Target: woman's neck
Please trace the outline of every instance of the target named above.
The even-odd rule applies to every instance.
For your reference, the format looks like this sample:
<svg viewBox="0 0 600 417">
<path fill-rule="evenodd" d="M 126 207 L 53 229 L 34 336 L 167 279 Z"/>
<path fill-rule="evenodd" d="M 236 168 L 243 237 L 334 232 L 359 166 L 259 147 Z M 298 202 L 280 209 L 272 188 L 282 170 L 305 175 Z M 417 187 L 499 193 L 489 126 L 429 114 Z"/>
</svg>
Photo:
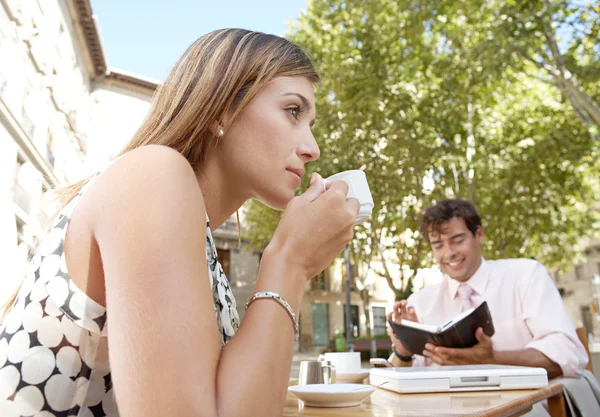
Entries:
<svg viewBox="0 0 600 417">
<path fill-rule="evenodd" d="M 213 231 L 223 224 L 235 212 L 240 208 L 249 197 L 244 195 L 238 183 L 236 184 L 221 168 L 222 165 L 212 162 L 208 158 L 203 164 L 202 168 L 196 171 L 196 177 L 203 195 L 207 214 L 209 218 L 211 231 Z"/>
</svg>

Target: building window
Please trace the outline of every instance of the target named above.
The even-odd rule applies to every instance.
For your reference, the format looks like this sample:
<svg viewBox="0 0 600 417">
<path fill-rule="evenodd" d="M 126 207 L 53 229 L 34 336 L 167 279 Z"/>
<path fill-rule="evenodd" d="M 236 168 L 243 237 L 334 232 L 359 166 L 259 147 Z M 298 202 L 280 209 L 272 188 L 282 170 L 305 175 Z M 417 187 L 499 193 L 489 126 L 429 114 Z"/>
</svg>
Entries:
<svg viewBox="0 0 600 417">
<path fill-rule="evenodd" d="M 580 306 L 581 313 L 581 317 L 583 322 L 583 325 L 588 335 L 593 334 L 593 325 L 594 319 L 592 315 L 592 312 L 589 306 L 585 305 L 587 306 Z"/>
<path fill-rule="evenodd" d="M 574 272 L 575 272 L 575 276 L 576 280 L 578 280 L 582 279 L 582 267 L 580 266 L 576 266 Z"/>
<path fill-rule="evenodd" d="M 372 307 L 373 321 L 373 330 L 374 336 L 385 335 L 387 331 L 386 330 L 387 321 L 386 320 L 386 314 L 385 307 Z"/>
<path fill-rule="evenodd" d="M 311 288 L 312 290 L 323 291 L 329 291 L 329 276 L 328 269 L 325 270 L 321 272 L 321 273 L 311 280 Z"/>
<path fill-rule="evenodd" d="M 313 342 L 313 346 L 327 346 L 329 343 L 329 307 L 327 303 L 312 303 L 312 320 Z"/>
<path fill-rule="evenodd" d="M 223 269 L 224 274 L 226 275 L 229 280 L 230 276 L 230 250 L 222 249 L 217 249 L 217 255 L 219 262 L 221 265 Z"/>
<path fill-rule="evenodd" d="M 351 316 L 353 331 L 353 337 L 356 338 L 360 336 L 359 325 L 359 309 L 357 305 L 351 305 Z M 345 335 L 346 327 L 346 307 L 345 305 L 343 306 L 344 310 L 344 333 Z"/>
</svg>

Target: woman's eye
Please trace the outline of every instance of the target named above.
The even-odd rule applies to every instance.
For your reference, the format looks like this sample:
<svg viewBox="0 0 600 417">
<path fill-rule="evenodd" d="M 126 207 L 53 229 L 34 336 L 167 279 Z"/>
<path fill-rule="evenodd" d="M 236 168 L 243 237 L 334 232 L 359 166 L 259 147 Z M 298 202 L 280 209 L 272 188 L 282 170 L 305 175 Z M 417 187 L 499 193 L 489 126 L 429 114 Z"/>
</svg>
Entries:
<svg viewBox="0 0 600 417">
<path fill-rule="evenodd" d="M 304 110 L 302 107 L 298 106 L 294 106 L 286 109 L 295 119 L 298 119 L 300 115 Z"/>
</svg>

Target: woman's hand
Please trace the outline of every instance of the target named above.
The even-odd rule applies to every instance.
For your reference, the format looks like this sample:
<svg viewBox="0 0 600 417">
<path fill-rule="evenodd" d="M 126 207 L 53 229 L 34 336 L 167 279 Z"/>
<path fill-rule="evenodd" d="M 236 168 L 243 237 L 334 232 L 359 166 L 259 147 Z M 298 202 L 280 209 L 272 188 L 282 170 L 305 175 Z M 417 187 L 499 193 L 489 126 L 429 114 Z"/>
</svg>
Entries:
<svg viewBox="0 0 600 417">
<path fill-rule="evenodd" d="M 360 206 L 358 200 L 351 198 L 346 198 L 348 191 L 348 185 L 342 181 L 334 181 L 326 185 L 328 190 L 324 191 L 324 182 L 320 175 L 315 173 L 312 177 L 310 187 L 301 195 L 291 200 L 287 207 L 270 243 L 265 252 L 276 253 L 275 257 L 282 257 L 290 268 L 296 268 L 307 281 L 317 275 L 331 263 L 333 259 L 341 253 L 347 243 L 351 240 L 356 219 Z"/>
</svg>

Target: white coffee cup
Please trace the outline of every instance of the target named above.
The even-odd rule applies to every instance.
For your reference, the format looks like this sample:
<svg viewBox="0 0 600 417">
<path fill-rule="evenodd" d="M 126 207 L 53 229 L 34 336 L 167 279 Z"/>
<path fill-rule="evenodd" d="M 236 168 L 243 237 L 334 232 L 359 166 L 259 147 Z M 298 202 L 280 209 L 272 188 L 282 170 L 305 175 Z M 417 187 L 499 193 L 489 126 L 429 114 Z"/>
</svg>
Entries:
<svg viewBox="0 0 600 417">
<path fill-rule="evenodd" d="M 360 352 L 329 352 L 319 356 L 319 361 L 329 361 L 335 368 L 337 374 L 354 373 L 361 372 L 361 357 Z"/>
<path fill-rule="evenodd" d="M 340 172 L 323 180 L 325 185 L 329 182 L 340 180 L 347 183 L 349 188 L 347 196 L 349 198 L 356 198 L 360 204 L 360 209 L 356 220 L 356 224 L 360 224 L 368 220 L 371 216 L 374 205 L 373 199 L 369 187 L 364 171 L 358 170 L 350 170 L 348 171 Z"/>
</svg>

